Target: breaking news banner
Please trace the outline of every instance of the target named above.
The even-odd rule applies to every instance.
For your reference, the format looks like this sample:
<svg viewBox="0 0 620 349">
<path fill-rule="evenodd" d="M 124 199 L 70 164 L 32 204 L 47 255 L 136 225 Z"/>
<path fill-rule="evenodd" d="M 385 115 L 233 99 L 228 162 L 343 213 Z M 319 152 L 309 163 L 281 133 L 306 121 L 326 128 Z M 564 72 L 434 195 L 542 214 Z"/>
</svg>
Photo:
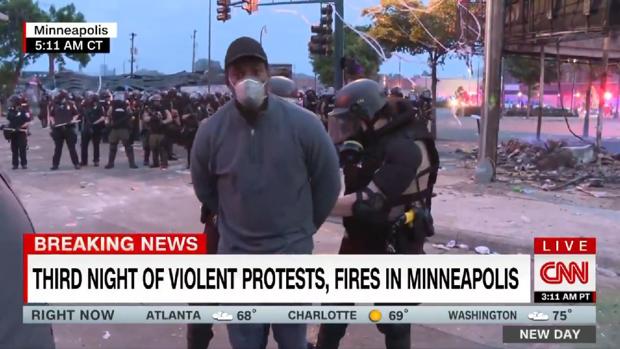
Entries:
<svg viewBox="0 0 620 349">
<path fill-rule="evenodd" d="M 540 237 L 534 239 L 534 303 L 596 303 L 596 239 L 583 237 Z"/>
<path fill-rule="evenodd" d="M 26 234 L 24 238 L 24 303 L 73 304 L 104 304 L 154 303 L 179 304 L 195 303 L 244 304 L 261 303 L 265 304 L 354 303 L 525 303 L 531 302 L 531 264 L 529 255 L 260 255 L 205 255 L 206 245 L 203 234 Z"/>
<path fill-rule="evenodd" d="M 28 53 L 110 53 L 110 38 L 117 38 L 117 23 L 85 23 L 63 22 L 23 22 L 23 52 Z"/>
</svg>

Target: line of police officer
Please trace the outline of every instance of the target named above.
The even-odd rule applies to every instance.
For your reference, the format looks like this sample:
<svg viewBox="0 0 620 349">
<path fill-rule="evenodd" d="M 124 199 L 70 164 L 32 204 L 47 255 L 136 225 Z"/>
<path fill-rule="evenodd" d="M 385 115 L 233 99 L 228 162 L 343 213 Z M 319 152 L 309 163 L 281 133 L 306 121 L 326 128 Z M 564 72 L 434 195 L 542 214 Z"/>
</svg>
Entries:
<svg viewBox="0 0 620 349">
<path fill-rule="evenodd" d="M 172 150 L 175 143 L 185 148 L 187 152 L 187 167 L 189 168 L 191 146 L 200 122 L 214 113 L 220 106 L 230 99 L 229 95 L 218 93 L 211 95 L 180 93 L 174 88 L 167 91 L 150 93 L 142 92 L 126 92 L 123 88 L 113 92 L 107 90 L 97 93 L 88 90 L 82 95 L 72 94 L 65 90 L 60 90 L 50 94 L 44 94 L 39 102 L 39 117 L 42 127 L 49 127 L 54 146 L 51 170 L 58 170 L 64 145 L 66 144 L 74 168 L 78 169 L 89 164 L 89 150 L 91 143 L 93 150 L 93 165 L 98 168 L 100 161 L 100 146 L 102 142 L 109 142 L 109 157 L 105 169 L 114 168 L 119 144 L 123 144 L 130 168 L 137 168 L 133 147 L 133 143 L 141 140 L 144 151 L 144 166 L 166 169 L 169 161 L 178 160 Z M 10 142 L 13 155 L 13 168 L 17 169 L 20 162 L 23 169 L 27 168 L 27 138 L 29 134 L 28 128 L 32 120 L 27 99 L 22 95 L 14 95 L 8 99 L 7 124 L 2 126 L 5 138 Z M 77 149 L 78 135 L 81 139 L 79 157 Z"/>
</svg>

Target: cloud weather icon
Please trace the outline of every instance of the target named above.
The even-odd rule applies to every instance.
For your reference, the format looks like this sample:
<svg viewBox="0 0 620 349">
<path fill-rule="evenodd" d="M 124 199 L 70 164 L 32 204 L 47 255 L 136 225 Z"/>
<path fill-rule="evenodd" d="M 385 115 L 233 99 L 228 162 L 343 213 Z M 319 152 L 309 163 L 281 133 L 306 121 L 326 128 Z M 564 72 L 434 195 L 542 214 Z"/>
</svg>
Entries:
<svg viewBox="0 0 620 349">
<path fill-rule="evenodd" d="M 217 312 L 212 315 L 213 319 L 217 320 L 218 321 L 231 321 L 233 320 L 233 316 L 230 314 L 223 312 Z"/>
<path fill-rule="evenodd" d="M 548 315 L 541 312 L 533 312 L 528 315 L 528 319 L 529 319 L 533 321 L 547 321 L 549 320 L 549 316 Z"/>
</svg>

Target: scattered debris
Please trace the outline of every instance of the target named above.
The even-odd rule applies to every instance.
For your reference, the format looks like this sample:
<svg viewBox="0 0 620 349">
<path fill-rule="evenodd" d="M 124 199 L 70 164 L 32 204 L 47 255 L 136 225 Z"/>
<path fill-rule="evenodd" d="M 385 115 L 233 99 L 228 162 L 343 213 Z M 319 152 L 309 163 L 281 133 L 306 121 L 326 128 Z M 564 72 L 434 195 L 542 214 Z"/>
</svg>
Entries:
<svg viewBox="0 0 620 349">
<path fill-rule="evenodd" d="M 583 146 L 566 147 L 562 148 L 571 152 L 573 157 L 576 159 L 577 163 L 584 164 L 593 163 L 596 159 L 594 149 L 594 147 L 590 144 Z"/>
<path fill-rule="evenodd" d="M 452 248 L 456 247 L 457 243 L 456 240 L 451 240 L 446 243 L 446 247 L 451 248 Z"/>
<path fill-rule="evenodd" d="M 106 330 L 103 335 L 102 338 L 105 340 L 109 339 L 111 336 L 110 332 Z"/>
<path fill-rule="evenodd" d="M 442 244 L 432 244 L 432 247 L 443 250 L 449 251 L 450 249 L 450 248 Z"/>
<path fill-rule="evenodd" d="M 469 246 L 467 244 L 461 243 L 456 246 L 460 249 L 468 250 L 469 248 Z"/>
<path fill-rule="evenodd" d="M 479 254 L 487 255 L 491 253 L 491 251 L 488 247 L 484 246 L 478 246 L 474 248 L 475 252 Z"/>
<path fill-rule="evenodd" d="M 591 176 L 588 174 L 584 174 L 564 183 L 560 185 L 555 186 L 549 189 L 550 190 L 559 190 L 567 187 L 573 184 L 577 184 L 589 178 Z"/>
<path fill-rule="evenodd" d="M 496 170 L 496 180 L 513 185 L 512 191 L 520 193 L 528 193 L 526 187 L 548 191 L 555 191 L 578 185 L 588 180 L 592 188 L 597 188 L 611 184 L 620 184 L 620 154 L 610 154 L 604 150 L 598 154 L 598 159 L 593 145 L 570 146 L 564 141 L 549 140 L 545 142 L 539 141 L 529 142 L 516 139 L 511 139 L 498 145 L 498 154 Z M 462 167 L 467 168 L 476 168 L 475 178 L 479 179 L 487 175 L 488 164 L 477 165 L 478 149 L 468 151 L 458 148 L 455 153 L 461 155 Z M 600 164 L 596 160 L 600 160 Z"/>
<path fill-rule="evenodd" d="M 587 194 L 596 198 L 616 198 L 620 197 L 620 194 L 613 194 L 603 191 L 591 191 L 587 190 L 580 186 L 575 187 L 577 190 Z"/>
<path fill-rule="evenodd" d="M 600 188 L 604 187 L 603 180 L 599 178 L 590 178 L 588 182 L 588 187 L 595 188 Z"/>
</svg>

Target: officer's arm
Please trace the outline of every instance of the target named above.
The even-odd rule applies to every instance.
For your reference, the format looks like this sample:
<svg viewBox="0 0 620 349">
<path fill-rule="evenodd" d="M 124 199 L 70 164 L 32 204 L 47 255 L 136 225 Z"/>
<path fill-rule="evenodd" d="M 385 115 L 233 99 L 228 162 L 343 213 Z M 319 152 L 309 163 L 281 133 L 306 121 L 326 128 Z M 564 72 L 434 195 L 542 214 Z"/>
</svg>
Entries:
<svg viewBox="0 0 620 349">
<path fill-rule="evenodd" d="M 169 110 L 165 110 L 164 113 L 164 119 L 162 121 L 163 124 L 168 124 L 172 122 L 173 120 L 172 115 Z"/>
<path fill-rule="evenodd" d="M 408 140 L 394 141 L 387 147 L 383 166 L 376 171 L 370 184 L 361 191 L 339 197 L 338 201 L 331 215 L 343 217 L 356 216 L 370 220 L 382 220 L 389 211 L 388 203 L 397 200 L 415 179 L 421 160 L 421 154 L 419 148 L 415 146 Z"/>
<path fill-rule="evenodd" d="M 32 120 L 32 116 L 31 118 L 30 113 L 26 113 L 26 121 L 21 127 L 21 128 L 26 129 L 29 127 Z"/>
<path fill-rule="evenodd" d="M 100 118 L 97 119 L 94 123 L 94 124 L 98 124 L 105 121 L 105 112 L 103 108 L 104 107 L 99 107 L 98 111 L 100 114 Z"/>
<path fill-rule="evenodd" d="M 80 115 L 75 104 L 75 103 L 72 102 L 70 106 L 71 111 L 73 115 L 72 120 L 72 122 L 76 122 L 79 120 L 80 116 Z"/>
</svg>

